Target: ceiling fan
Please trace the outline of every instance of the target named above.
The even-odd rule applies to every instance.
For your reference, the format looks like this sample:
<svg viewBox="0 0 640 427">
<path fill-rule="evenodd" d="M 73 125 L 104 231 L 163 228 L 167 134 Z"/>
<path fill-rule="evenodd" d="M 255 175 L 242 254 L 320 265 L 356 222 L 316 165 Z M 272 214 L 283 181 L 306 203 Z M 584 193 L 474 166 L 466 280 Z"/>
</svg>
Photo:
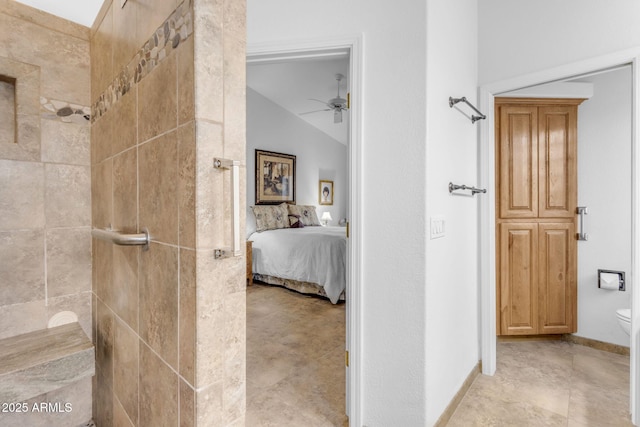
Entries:
<svg viewBox="0 0 640 427">
<path fill-rule="evenodd" d="M 326 102 L 318 99 L 308 98 L 311 100 L 319 102 L 323 104 L 328 108 L 300 113 L 298 115 L 302 115 L 309 114 L 324 111 L 333 111 L 334 115 L 334 123 L 342 123 L 342 111 L 346 111 L 348 107 L 348 101 L 340 96 L 340 85 L 341 81 L 345 76 L 341 74 L 336 74 L 335 77 L 337 81 L 337 96 L 333 98 Z"/>
</svg>

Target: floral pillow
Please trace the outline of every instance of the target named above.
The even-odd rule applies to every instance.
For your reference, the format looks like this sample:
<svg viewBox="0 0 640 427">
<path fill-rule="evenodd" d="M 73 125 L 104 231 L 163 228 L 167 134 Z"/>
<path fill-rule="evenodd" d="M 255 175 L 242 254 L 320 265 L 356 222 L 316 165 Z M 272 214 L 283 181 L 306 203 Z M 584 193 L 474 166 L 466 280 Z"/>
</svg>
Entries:
<svg viewBox="0 0 640 427">
<path fill-rule="evenodd" d="M 301 223 L 305 226 L 319 226 L 321 225 L 317 216 L 316 211 L 316 207 L 311 205 L 288 205 L 288 211 L 290 215 L 298 215 Z"/>
<path fill-rule="evenodd" d="M 283 203 L 276 206 L 252 206 L 256 221 L 256 231 L 258 232 L 275 229 L 288 228 L 289 224 L 287 204 Z"/>
</svg>

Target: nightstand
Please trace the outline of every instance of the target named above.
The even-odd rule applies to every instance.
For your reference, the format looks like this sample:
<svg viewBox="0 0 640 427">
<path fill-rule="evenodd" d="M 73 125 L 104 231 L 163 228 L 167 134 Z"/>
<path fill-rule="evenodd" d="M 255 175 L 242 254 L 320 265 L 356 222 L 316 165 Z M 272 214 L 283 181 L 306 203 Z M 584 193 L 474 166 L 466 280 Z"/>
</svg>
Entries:
<svg viewBox="0 0 640 427">
<path fill-rule="evenodd" d="M 252 263 L 252 241 L 246 241 L 246 278 L 248 286 L 253 284 Z"/>
</svg>

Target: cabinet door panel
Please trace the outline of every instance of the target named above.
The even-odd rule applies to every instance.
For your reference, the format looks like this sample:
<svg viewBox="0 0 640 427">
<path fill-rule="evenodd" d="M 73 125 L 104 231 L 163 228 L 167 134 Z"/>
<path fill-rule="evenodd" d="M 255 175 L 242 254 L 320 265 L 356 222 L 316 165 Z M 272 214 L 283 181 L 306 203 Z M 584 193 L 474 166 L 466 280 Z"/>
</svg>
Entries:
<svg viewBox="0 0 640 427">
<path fill-rule="evenodd" d="M 501 335 L 528 335 L 537 333 L 538 317 L 538 308 L 537 263 L 538 259 L 537 252 L 537 223 L 502 223 L 500 227 L 500 291 Z"/>
<path fill-rule="evenodd" d="M 577 106 L 559 106 L 555 107 L 539 107 L 538 142 L 539 166 L 539 216 L 547 218 L 572 218 L 575 214 L 577 193 L 576 148 Z"/>
<path fill-rule="evenodd" d="M 538 216 L 538 158 L 537 147 L 538 129 L 537 108 L 525 106 L 501 106 L 500 111 L 499 162 L 500 172 L 500 217 L 505 218 L 532 218 Z"/>
<path fill-rule="evenodd" d="M 554 223 L 550 224 L 540 223 L 538 227 L 539 265 L 539 287 L 538 291 L 539 299 L 539 333 L 545 334 L 571 333 L 576 331 L 575 313 L 576 287 L 575 269 L 576 265 L 576 247 L 575 228 L 573 223 Z"/>
</svg>

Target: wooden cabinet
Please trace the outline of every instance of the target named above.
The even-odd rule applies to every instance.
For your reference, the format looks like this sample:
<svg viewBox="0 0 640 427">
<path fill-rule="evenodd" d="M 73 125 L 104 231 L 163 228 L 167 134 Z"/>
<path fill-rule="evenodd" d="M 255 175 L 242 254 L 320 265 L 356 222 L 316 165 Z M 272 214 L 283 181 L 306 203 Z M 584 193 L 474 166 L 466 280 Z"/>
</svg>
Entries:
<svg viewBox="0 0 640 427">
<path fill-rule="evenodd" d="M 248 286 L 253 284 L 252 263 L 252 241 L 246 241 L 246 278 Z"/>
<path fill-rule="evenodd" d="M 543 100 L 496 98 L 496 126 L 497 236 L 497 261 L 498 327 L 500 335 L 522 335 L 574 333 L 577 327 L 577 274 L 575 221 L 577 198 L 577 107 L 582 100 Z"/>
</svg>

